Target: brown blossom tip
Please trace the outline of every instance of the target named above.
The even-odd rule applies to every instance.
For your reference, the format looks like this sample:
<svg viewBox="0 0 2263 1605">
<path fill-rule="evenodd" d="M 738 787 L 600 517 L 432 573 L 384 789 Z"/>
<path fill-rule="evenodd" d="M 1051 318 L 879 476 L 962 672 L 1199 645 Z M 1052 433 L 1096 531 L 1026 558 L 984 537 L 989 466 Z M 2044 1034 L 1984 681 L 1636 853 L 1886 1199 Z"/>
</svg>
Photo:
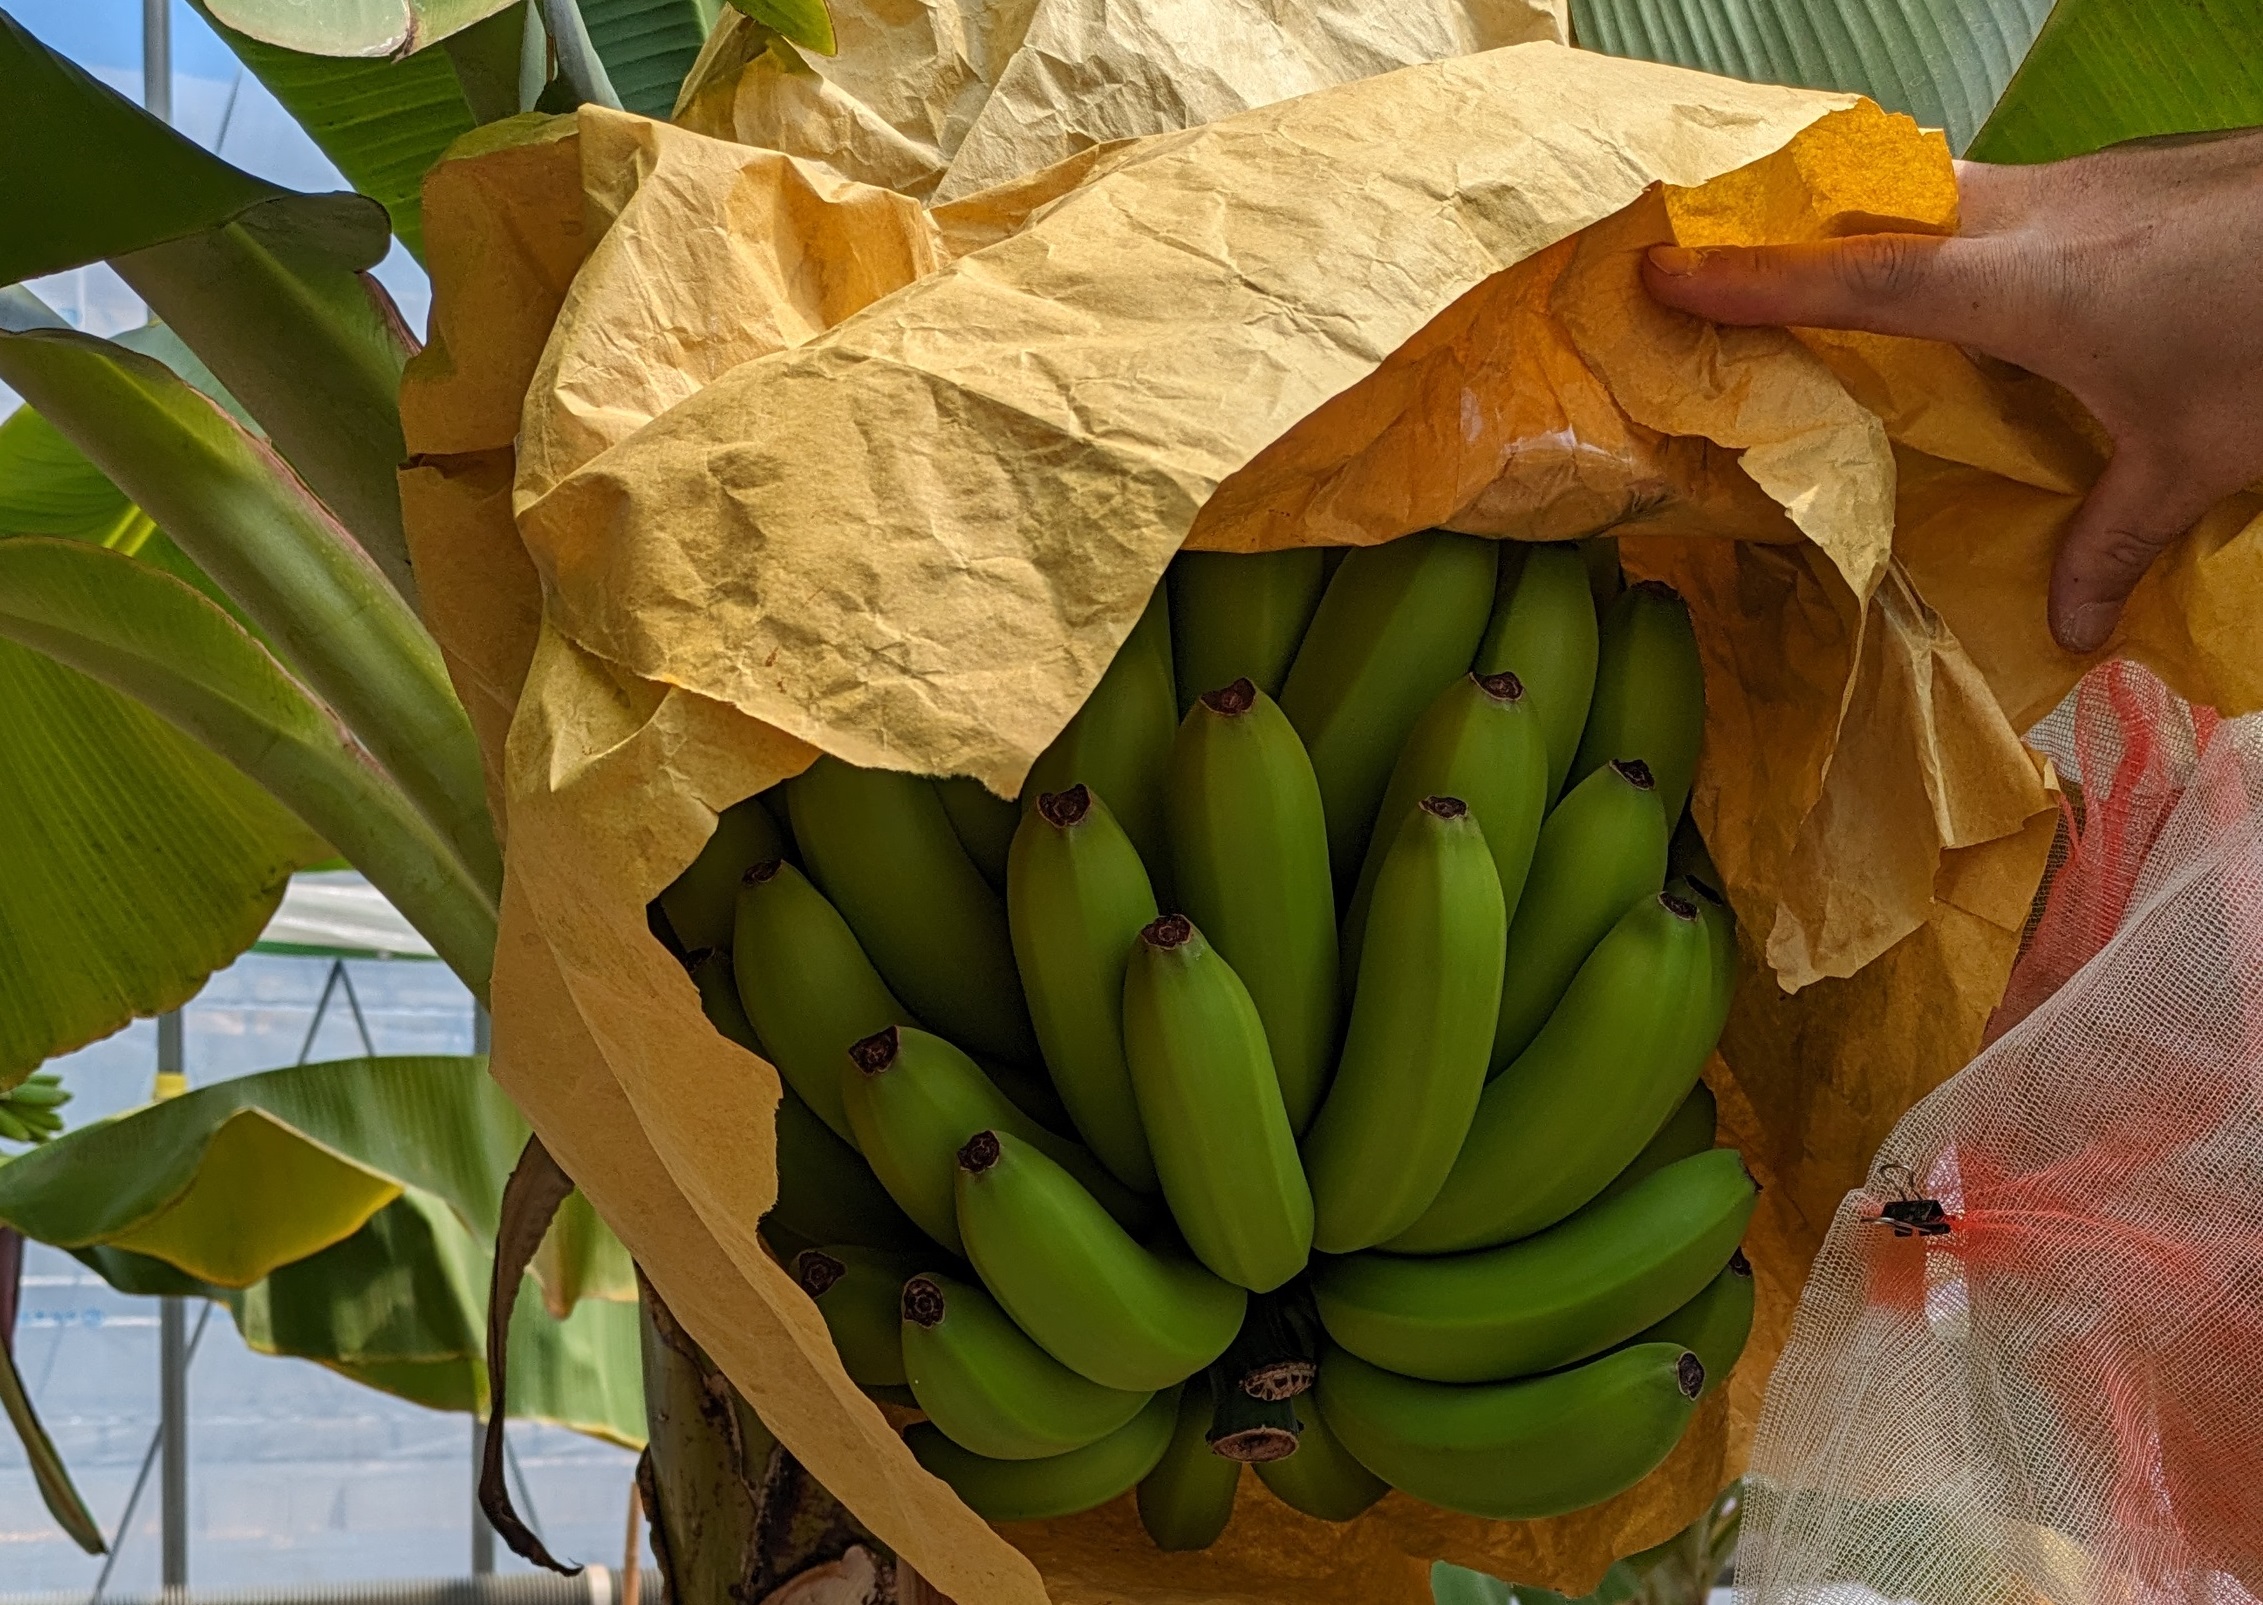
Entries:
<svg viewBox="0 0 2263 1605">
<path fill-rule="evenodd" d="M 1297 1450 L 1298 1435 L 1284 1428 L 1273 1426 L 1257 1426 L 1220 1435 L 1210 1440 L 1211 1451 L 1222 1457 L 1248 1464 L 1266 1463 L 1285 1459 Z"/>
<path fill-rule="evenodd" d="M 962 1146 L 957 1155 L 959 1167 L 973 1174 L 981 1174 L 996 1165 L 1002 1156 L 1002 1148 L 998 1137 L 993 1131 L 986 1130 L 977 1133 Z"/>
<path fill-rule="evenodd" d="M 1675 917 L 1684 922 L 1695 921 L 1698 917 L 1698 909 L 1694 904 L 1667 892 L 1661 892 L 1658 898 L 1659 904 Z"/>
<path fill-rule="evenodd" d="M 1275 1402 L 1291 1398 L 1308 1391 L 1317 1379 L 1317 1364 L 1309 1359 L 1287 1359 L 1258 1366 L 1243 1375 L 1239 1383 L 1241 1390 L 1250 1397 Z"/>
<path fill-rule="evenodd" d="M 1521 701 L 1526 691 L 1520 678 L 1512 672 L 1504 671 L 1496 674 L 1474 676 L 1481 690 L 1489 697 L 1497 701 L 1513 703 Z"/>
<path fill-rule="evenodd" d="M 1610 766 L 1619 776 L 1638 789 L 1647 791 L 1655 789 L 1656 778 L 1649 765 L 1642 759 L 1613 760 Z"/>
<path fill-rule="evenodd" d="M 742 884 L 751 885 L 767 883 L 777 875 L 784 861 L 781 859 L 773 858 L 756 863 L 745 872 L 742 878 Z"/>
<path fill-rule="evenodd" d="M 850 1045 L 849 1056 L 858 1068 L 868 1074 L 876 1074 L 886 1071 L 895 1063 L 900 1051 L 900 1036 L 898 1027 L 892 1026 Z"/>
<path fill-rule="evenodd" d="M 1244 676 L 1225 687 L 1202 694 L 1199 700 L 1213 712 L 1227 716 L 1236 716 L 1248 712 L 1254 705 L 1258 693 L 1252 681 Z"/>
<path fill-rule="evenodd" d="M 844 1262 L 820 1249 L 808 1249 L 799 1254 L 795 1262 L 795 1274 L 800 1286 L 814 1298 L 824 1294 L 845 1275 L 847 1267 Z"/>
<path fill-rule="evenodd" d="M 1163 950 L 1171 950 L 1183 946 L 1193 938 L 1195 929 L 1191 921 L 1181 914 L 1169 914 L 1156 919 L 1143 928 L 1140 934 L 1141 940 L 1150 947 Z"/>
<path fill-rule="evenodd" d="M 1467 804 L 1461 799 L 1449 796 L 1430 796 L 1422 799 L 1418 806 L 1424 811 L 1440 819 L 1459 819 L 1469 814 Z"/>
<path fill-rule="evenodd" d="M 1749 1278 L 1754 1273 L 1751 1264 L 1740 1248 L 1732 1251 L 1732 1256 L 1727 1267 L 1732 1275 Z"/>
<path fill-rule="evenodd" d="M 1085 784 L 1077 783 L 1063 791 L 1040 794 L 1036 810 L 1049 825 L 1063 829 L 1073 826 L 1085 818 L 1091 806 L 1092 796 Z"/>
<path fill-rule="evenodd" d="M 916 1276 L 906 1282 L 901 1293 L 901 1317 L 924 1329 L 932 1328 L 944 1319 L 946 1300 L 942 1289 L 935 1281 L 923 1276 Z"/>
<path fill-rule="evenodd" d="M 1685 1351 L 1678 1360 L 1676 1372 L 1677 1382 L 1685 1398 L 1696 1399 L 1703 1390 L 1706 1375 L 1703 1363 L 1695 1353 Z"/>
<path fill-rule="evenodd" d="M 1718 908 L 1726 906 L 1726 900 L 1721 891 L 1696 875 L 1685 875 L 1681 878 L 1699 898 Z"/>
</svg>

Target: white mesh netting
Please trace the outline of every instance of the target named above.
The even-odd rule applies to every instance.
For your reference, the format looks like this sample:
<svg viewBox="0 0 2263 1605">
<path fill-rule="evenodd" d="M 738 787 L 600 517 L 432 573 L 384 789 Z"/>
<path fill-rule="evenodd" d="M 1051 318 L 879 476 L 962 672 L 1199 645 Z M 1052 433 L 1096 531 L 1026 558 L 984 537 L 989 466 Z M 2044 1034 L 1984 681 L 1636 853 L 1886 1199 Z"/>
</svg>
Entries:
<svg viewBox="0 0 2263 1605">
<path fill-rule="evenodd" d="M 1877 1158 L 1869 1187 L 1843 1200 L 1812 1272 L 1765 1405 L 1751 1465 L 1736 1587 L 1743 1605 L 1882 1596 L 1948 1605 L 2006 1602 L 2207 1601 L 2238 1605 L 2263 1597 L 2263 715 L 2223 723 L 2188 709 L 2139 668 L 2116 663 L 2085 680 L 2074 721 L 2081 822 L 1981 1056 L 1903 1118 Z M 1893 1224 L 1927 1217 L 1923 1199 L 1938 1201 L 1941 1217 L 1923 1233 Z"/>
</svg>

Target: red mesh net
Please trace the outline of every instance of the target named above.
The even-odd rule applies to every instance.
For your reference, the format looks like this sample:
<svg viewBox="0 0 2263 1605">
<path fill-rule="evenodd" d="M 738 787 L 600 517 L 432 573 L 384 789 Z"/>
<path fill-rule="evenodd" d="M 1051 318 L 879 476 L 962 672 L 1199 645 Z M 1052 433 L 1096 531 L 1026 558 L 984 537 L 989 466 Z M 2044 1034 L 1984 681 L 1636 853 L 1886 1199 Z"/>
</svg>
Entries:
<svg viewBox="0 0 2263 1605">
<path fill-rule="evenodd" d="M 2084 781 L 2063 860 L 1981 1056 L 1898 1123 L 1863 1190 L 1844 1199 L 1815 1265 L 1767 1399 L 1749 1476 L 1737 1591 L 1770 1605 L 1861 1585 L 1892 1598 L 1962 1605 L 1998 1600 L 2242 1602 L 2263 1597 L 2263 717 L 2225 722 L 2187 708 L 2141 669 L 2121 663 L 2095 671 L 2078 693 L 2072 766 Z"/>
</svg>

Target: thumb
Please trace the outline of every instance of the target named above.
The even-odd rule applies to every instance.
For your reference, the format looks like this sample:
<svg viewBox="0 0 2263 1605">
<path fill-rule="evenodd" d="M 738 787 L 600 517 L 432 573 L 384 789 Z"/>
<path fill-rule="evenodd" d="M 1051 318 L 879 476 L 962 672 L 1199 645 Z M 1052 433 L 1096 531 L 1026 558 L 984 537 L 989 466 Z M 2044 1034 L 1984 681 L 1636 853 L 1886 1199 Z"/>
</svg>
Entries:
<svg viewBox="0 0 2263 1605">
<path fill-rule="evenodd" d="M 1643 264 L 1643 282 L 1654 300 L 1713 322 L 1738 325 L 1771 324 L 1862 330 L 1984 346 L 1991 342 L 1976 338 L 1986 311 L 1990 334 L 2003 329 L 2003 279 L 1992 244 L 1984 239 L 1905 234 L 1876 234 L 1789 245 L 1692 249 L 1675 246 L 1652 247 Z"/>
<path fill-rule="evenodd" d="M 2071 653 L 2087 654 L 2102 647 L 2117 625 L 2128 597 L 2161 552 L 2187 532 L 2215 499 L 2159 455 L 2125 444 L 2119 448 L 2064 532 L 2052 575 L 2049 604 L 2050 628 L 2060 646 Z"/>
</svg>

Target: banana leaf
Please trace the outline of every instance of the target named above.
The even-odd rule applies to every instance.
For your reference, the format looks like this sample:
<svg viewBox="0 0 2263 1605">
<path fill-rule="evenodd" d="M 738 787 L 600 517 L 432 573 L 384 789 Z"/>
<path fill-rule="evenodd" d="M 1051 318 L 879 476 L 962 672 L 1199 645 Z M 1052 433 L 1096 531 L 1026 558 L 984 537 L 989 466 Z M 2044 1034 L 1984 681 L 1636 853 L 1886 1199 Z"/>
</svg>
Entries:
<svg viewBox="0 0 2263 1605">
<path fill-rule="evenodd" d="M 339 57 L 399 58 L 438 42 L 521 0 L 343 0 L 196 0 L 208 18 L 256 38 L 295 51 Z"/>
<path fill-rule="evenodd" d="M 33 1478 L 47 1508 L 67 1534 L 91 1555 L 106 1549 L 100 1533 L 36 1413 L 15 1364 L 12 1339 L 16 1319 L 23 1239 L 13 1232 L 0 1232 L 0 1414 L 5 1414 L 25 1448 Z"/>
</svg>

